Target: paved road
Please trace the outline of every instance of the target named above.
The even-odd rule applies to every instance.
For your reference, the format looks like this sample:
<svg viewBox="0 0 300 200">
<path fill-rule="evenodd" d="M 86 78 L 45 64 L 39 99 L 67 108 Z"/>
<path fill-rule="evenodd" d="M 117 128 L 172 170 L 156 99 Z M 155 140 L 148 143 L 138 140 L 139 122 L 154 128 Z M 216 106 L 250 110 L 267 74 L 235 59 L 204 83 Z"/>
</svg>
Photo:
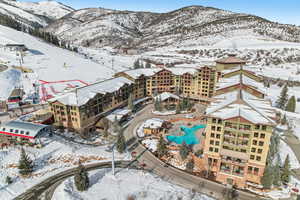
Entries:
<svg viewBox="0 0 300 200">
<path fill-rule="evenodd" d="M 188 189 L 193 189 L 193 190 L 213 197 L 219 199 L 223 199 L 222 192 L 225 188 L 225 186 L 203 178 L 196 176 L 194 176 L 188 173 L 178 169 L 171 166 L 165 167 L 166 165 L 149 151 L 145 151 L 145 147 L 139 144 L 135 150 L 139 155 L 141 152 L 145 152 L 137 160 L 141 162 L 146 164 L 146 169 L 153 172 L 161 177 L 165 180 Z M 124 134 L 127 140 L 128 139 L 135 136 L 137 128 L 146 120 L 155 116 L 151 111 L 153 108 L 152 104 L 147 106 L 137 114 L 137 115 L 125 130 Z M 263 199 L 257 195 L 247 192 L 242 191 L 238 191 L 239 195 L 239 200 L 244 200 Z M 160 116 L 159 118 L 168 119 L 173 116 Z"/>
<path fill-rule="evenodd" d="M 76 167 L 71 169 L 70 169 L 57 174 L 53 176 L 48 178 L 40 183 L 36 185 L 14 199 L 15 200 L 32 200 L 37 199 L 45 192 L 47 193 L 44 197 L 48 200 L 50 200 L 56 188 L 65 180 L 70 177 L 75 175 L 77 169 Z M 97 169 L 111 168 L 111 161 L 107 162 L 104 162 L 86 165 L 85 166 L 87 170 L 87 171 L 91 171 Z M 118 168 L 127 168 L 131 166 L 131 164 L 135 161 L 116 161 L 114 165 Z"/>
</svg>

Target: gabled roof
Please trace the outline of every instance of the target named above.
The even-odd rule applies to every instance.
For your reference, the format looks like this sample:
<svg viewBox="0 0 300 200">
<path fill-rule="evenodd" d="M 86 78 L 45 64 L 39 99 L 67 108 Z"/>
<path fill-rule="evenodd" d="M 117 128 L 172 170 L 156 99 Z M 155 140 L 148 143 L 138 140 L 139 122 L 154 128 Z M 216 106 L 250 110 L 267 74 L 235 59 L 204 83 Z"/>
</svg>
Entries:
<svg viewBox="0 0 300 200">
<path fill-rule="evenodd" d="M 223 64 L 245 64 L 246 62 L 246 61 L 236 57 L 236 56 L 231 55 L 226 58 L 221 59 L 217 60 L 216 59 L 216 63 Z"/>
<path fill-rule="evenodd" d="M 214 102 L 207 108 L 206 113 L 208 116 L 224 119 L 229 119 L 237 117 L 241 117 L 255 124 L 261 124 L 274 125 L 275 123 L 274 119 L 276 118 L 275 109 L 271 105 L 270 101 L 264 99 L 260 99 L 246 92 L 247 91 L 238 90 L 221 95 L 215 97 L 216 101 Z"/>
<path fill-rule="evenodd" d="M 244 85 L 249 87 L 252 88 L 256 89 L 257 91 L 261 93 L 265 93 L 264 85 L 262 83 L 258 82 L 255 80 L 243 74 L 237 74 L 237 75 L 227 78 L 223 78 L 218 82 L 216 86 L 216 90 L 220 90 L 222 89 L 231 87 L 237 85 Z"/>
<path fill-rule="evenodd" d="M 153 98 L 156 100 L 159 99 L 162 101 L 165 101 L 166 99 L 173 98 L 179 100 L 180 98 L 180 97 L 171 93 L 167 92 L 164 92 L 160 94 Z"/>
<path fill-rule="evenodd" d="M 127 84 L 128 85 L 133 84 L 134 82 L 124 77 L 118 77 L 99 82 L 97 82 L 93 84 L 75 89 L 65 94 L 61 95 L 49 100 L 49 102 L 53 102 L 57 101 L 65 105 L 75 106 L 79 106 L 83 105 L 93 98 L 98 94 L 102 94 L 104 95 L 107 93 L 112 93 L 118 90 L 122 87 Z"/>
</svg>

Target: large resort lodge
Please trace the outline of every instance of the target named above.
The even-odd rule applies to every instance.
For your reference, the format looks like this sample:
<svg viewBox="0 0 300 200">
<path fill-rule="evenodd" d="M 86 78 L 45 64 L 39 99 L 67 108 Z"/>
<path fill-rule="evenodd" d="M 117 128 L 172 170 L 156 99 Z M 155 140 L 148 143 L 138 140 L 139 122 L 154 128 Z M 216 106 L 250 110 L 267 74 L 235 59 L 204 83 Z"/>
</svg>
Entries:
<svg viewBox="0 0 300 200">
<path fill-rule="evenodd" d="M 226 184 L 236 185 L 243 188 L 247 187 L 259 188 L 261 184 L 260 179 L 264 172 L 269 149 L 270 139 L 275 125 L 276 113 L 268 100 L 264 99 L 265 93 L 261 78 L 245 66 L 246 62 L 232 55 L 227 58 L 216 61 L 216 66 L 206 66 L 195 68 L 156 68 L 131 70 L 117 73 L 114 78 L 77 89 L 54 99 L 49 102 L 56 124 L 81 132 L 92 131 L 96 122 L 113 110 L 126 105 L 131 92 L 135 101 L 147 97 L 153 97 L 160 93 L 167 92 L 179 94 L 184 97 L 188 97 L 196 101 L 210 103 L 205 113 L 207 120 L 207 127 L 205 131 L 204 156 L 206 170 L 212 173 L 216 181 Z"/>
</svg>

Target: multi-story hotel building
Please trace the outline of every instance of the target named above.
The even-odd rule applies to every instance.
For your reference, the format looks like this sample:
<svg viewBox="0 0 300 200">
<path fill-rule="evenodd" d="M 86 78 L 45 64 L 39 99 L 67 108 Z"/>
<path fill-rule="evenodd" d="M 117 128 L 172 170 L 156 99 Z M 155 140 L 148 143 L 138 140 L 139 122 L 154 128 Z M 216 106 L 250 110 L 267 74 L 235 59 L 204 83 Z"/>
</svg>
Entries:
<svg viewBox="0 0 300 200">
<path fill-rule="evenodd" d="M 260 187 L 260 180 L 263 175 L 266 164 L 270 141 L 275 124 L 276 114 L 269 101 L 264 99 L 264 89 L 263 84 L 257 81 L 261 77 L 254 77 L 254 72 L 249 74 L 240 69 L 239 73 L 235 73 L 231 76 L 225 75 L 219 82 L 216 87 L 216 92 L 215 101 L 206 109 L 207 119 L 207 125 L 204 146 L 204 157 L 206 165 L 206 169 L 213 174 L 216 180 L 222 183 L 235 185 L 242 188 L 249 187 Z"/>
<path fill-rule="evenodd" d="M 56 125 L 75 130 L 82 133 L 94 131 L 95 123 L 115 109 L 127 105 L 129 94 L 133 94 L 133 100 L 137 100 L 149 96 L 153 96 L 165 92 L 177 93 L 183 96 L 189 97 L 201 101 L 207 101 L 213 95 L 216 83 L 216 71 L 214 67 L 205 67 L 195 68 L 181 68 L 177 67 L 169 68 L 155 68 L 130 70 L 122 72 L 116 73 L 114 78 L 99 82 L 83 87 L 77 88 L 61 96 L 54 98 L 49 101 L 50 107 L 54 117 Z"/>
</svg>

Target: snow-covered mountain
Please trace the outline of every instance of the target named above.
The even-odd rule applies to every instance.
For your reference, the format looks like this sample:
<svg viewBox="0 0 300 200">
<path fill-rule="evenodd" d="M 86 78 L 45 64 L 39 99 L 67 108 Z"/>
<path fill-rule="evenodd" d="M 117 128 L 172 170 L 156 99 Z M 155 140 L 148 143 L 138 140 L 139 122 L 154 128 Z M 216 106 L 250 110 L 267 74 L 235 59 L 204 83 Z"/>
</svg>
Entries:
<svg viewBox="0 0 300 200">
<path fill-rule="evenodd" d="M 89 8 L 75 11 L 67 15 L 48 26 L 45 30 L 55 33 L 65 40 L 69 40 L 78 45 L 94 46 L 94 47 L 126 45 L 145 47 L 152 47 L 173 46 L 186 47 L 204 45 L 213 45 L 220 42 L 225 39 L 235 38 L 241 36 L 247 36 L 264 40 L 280 40 L 292 42 L 300 42 L 300 27 L 291 25 L 286 25 L 272 22 L 256 16 L 245 14 L 236 13 L 209 7 L 194 6 L 179 9 L 171 12 L 165 13 L 138 12 L 111 10 L 100 8 Z"/>
<path fill-rule="evenodd" d="M 31 2 L 22 2 L 11 0 L 0 0 L 0 15 L 4 15 L 9 16 L 22 23 L 28 25 L 32 27 L 43 27 L 47 25 L 54 20 L 58 19 L 75 10 L 74 9 L 62 4 L 55 1 L 51 1 Z"/>
</svg>

